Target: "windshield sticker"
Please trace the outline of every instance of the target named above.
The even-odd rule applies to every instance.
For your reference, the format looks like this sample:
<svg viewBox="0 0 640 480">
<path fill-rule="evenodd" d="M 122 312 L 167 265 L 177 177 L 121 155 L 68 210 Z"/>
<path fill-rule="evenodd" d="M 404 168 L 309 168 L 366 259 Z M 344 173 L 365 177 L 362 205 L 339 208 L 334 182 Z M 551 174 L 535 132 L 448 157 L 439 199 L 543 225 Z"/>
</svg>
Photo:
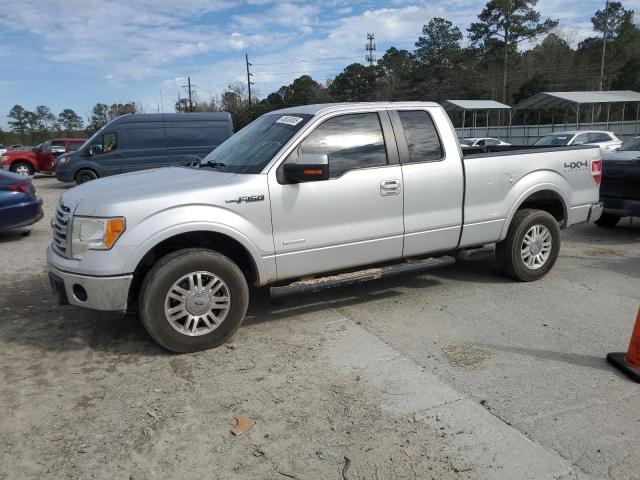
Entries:
<svg viewBox="0 0 640 480">
<path fill-rule="evenodd" d="M 290 116 L 282 116 L 274 123 L 281 123 L 293 126 L 295 126 L 303 120 L 304 119 L 300 117 Z"/>
</svg>

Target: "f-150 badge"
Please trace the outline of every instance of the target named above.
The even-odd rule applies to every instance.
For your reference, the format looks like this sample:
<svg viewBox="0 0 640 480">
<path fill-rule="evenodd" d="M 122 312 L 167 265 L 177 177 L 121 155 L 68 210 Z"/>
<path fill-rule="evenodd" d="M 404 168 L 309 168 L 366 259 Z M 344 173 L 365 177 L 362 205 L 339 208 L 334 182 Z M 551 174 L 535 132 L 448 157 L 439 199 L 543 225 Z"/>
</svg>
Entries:
<svg viewBox="0 0 640 480">
<path fill-rule="evenodd" d="M 235 199 L 226 200 L 225 202 L 228 203 L 234 203 L 241 204 L 242 202 L 246 202 L 246 203 L 263 201 L 265 197 L 263 196 L 265 195 L 252 195 L 250 196 L 242 196 Z"/>
</svg>

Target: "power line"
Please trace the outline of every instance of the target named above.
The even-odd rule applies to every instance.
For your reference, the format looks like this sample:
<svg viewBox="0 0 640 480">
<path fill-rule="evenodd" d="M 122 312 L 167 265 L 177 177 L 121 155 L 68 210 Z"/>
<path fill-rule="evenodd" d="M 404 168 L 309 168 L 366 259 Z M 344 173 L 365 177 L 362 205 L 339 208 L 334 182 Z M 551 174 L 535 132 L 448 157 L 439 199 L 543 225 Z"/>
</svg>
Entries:
<svg viewBox="0 0 640 480">
<path fill-rule="evenodd" d="M 345 56 L 341 57 L 334 57 L 318 59 L 311 60 L 289 61 L 280 62 L 264 63 L 257 63 L 253 66 L 260 66 L 281 65 L 289 64 L 310 63 L 315 63 L 327 61 L 340 60 L 349 59 L 353 59 L 358 58 L 353 56 Z"/>
</svg>

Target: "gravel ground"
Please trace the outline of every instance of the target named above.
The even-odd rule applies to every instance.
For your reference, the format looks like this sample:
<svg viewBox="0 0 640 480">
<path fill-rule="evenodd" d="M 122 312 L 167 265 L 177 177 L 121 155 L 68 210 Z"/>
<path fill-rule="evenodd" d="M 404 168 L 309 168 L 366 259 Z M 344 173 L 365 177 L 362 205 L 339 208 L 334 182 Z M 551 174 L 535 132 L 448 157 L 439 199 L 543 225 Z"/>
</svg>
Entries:
<svg viewBox="0 0 640 480">
<path fill-rule="evenodd" d="M 526 285 L 509 281 L 499 275 L 489 250 L 482 251 L 453 266 L 424 275 L 402 277 L 271 303 L 264 291 L 254 289 L 248 318 L 231 343 L 214 350 L 188 355 L 170 355 L 154 344 L 134 317 L 58 306 L 50 294 L 45 269 L 45 250 L 50 238 L 48 223 L 60 195 L 69 187 L 46 175 L 34 181 L 45 202 L 46 217 L 25 236 L 20 232 L 0 236 L 0 475 L 0 479 L 115 478 L 267 478 L 406 479 L 508 478 L 517 456 L 545 459 L 536 478 L 640 478 L 640 419 L 638 387 L 605 364 L 606 351 L 625 350 L 640 300 L 640 226 L 625 221 L 613 231 L 585 225 L 565 231 L 561 259 L 544 280 Z M 424 407 L 425 397 L 447 389 L 472 412 L 463 421 Z M 239 414 L 257 421 L 250 431 L 237 437 L 230 433 Z M 497 441 L 487 441 L 487 426 L 478 420 L 487 411 Z M 557 458 L 554 472 L 543 469 Z"/>
</svg>

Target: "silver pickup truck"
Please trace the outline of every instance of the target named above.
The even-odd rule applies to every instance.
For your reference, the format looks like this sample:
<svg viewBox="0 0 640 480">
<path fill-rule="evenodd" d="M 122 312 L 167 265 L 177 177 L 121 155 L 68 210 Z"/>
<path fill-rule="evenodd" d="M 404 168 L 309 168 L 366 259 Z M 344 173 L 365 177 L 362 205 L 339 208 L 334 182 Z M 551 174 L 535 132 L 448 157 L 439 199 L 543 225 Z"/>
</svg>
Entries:
<svg viewBox="0 0 640 480">
<path fill-rule="evenodd" d="M 529 148 L 507 147 L 503 150 L 463 153 L 448 115 L 438 104 L 423 102 L 304 105 L 263 115 L 221 145 L 194 167 L 165 168 L 102 179 L 68 190 L 62 197 L 53 221 L 53 240 L 47 253 L 51 284 L 61 302 L 94 309 L 116 311 L 137 310 L 147 331 L 157 343 L 172 351 L 185 352 L 212 348 L 230 337 L 242 323 L 249 303 L 249 285 L 270 286 L 276 294 L 284 288 L 312 290 L 445 263 L 454 253 L 495 243 L 496 260 L 506 275 L 521 281 L 533 281 L 545 275 L 555 263 L 560 247 L 560 228 L 598 219 L 603 208 L 598 201 L 601 171 L 600 150 L 596 147 Z"/>
</svg>

